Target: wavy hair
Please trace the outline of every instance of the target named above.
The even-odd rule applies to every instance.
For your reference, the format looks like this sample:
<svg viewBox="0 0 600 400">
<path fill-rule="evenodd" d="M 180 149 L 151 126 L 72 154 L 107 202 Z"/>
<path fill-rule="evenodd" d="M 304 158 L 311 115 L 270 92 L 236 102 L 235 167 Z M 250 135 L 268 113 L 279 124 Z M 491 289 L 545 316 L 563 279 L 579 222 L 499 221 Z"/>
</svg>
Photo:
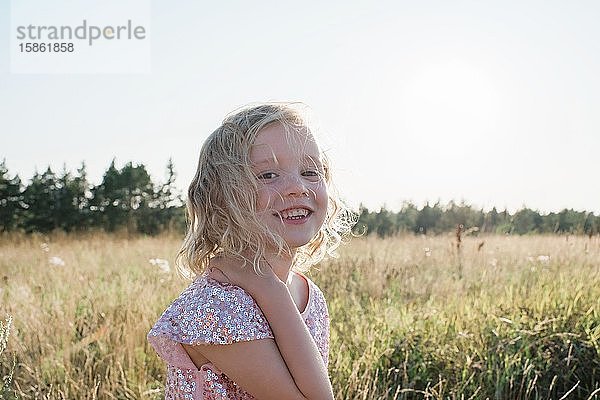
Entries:
<svg viewBox="0 0 600 400">
<path fill-rule="evenodd" d="M 189 187 L 186 210 L 188 223 L 186 235 L 176 258 L 177 269 L 185 276 L 191 278 L 204 272 L 211 258 L 219 253 L 246 262 L 251 262 L 256 273 L 261 273 L 259 263 L 268 247 L 274 247 L 281 253 L 291 254 L 291 250 L 280 235 L 272 231 L 257 218 L 257 200 L 258 182 L 251 168 L 250 150 L 258 133 L 268 125 L 276 122 L 282 124 L 286 130 L 304 128 L 310 133 L 310 126 L 296 103 L 262 103 L 240 109 L 227 116 L 221 125 L 206 140 L 201 149 L 196 173 Z M 336 257 L 336 249 L 344 239 L 349 236 L 352 227 L 356 222 L 356 213 L 350 210 L 340 198 L 332 182 L 330 163 L 322 150 L 320 155 L 324 170 L 324 176 L 328 191 L 328 205 L 325 220 L 319 232 L 305 245 L 296 250 L 293 266 L 294 270 L 304 272 L 328 255 Z M 254 255 L 251 261 L 242 255 L 248 251 Z"/>
</svg>

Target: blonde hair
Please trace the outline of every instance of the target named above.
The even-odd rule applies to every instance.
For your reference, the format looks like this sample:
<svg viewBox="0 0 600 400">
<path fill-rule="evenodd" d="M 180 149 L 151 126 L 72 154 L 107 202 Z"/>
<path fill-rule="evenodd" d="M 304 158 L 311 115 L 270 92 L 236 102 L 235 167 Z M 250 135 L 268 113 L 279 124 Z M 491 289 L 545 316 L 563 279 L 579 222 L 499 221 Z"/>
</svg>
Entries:
<svg viewBox="0 0 600 400">
<path fill-rule="evenodd" d="M 188 278 L 204 273 L 211 257 L 220 254 L 251 262 L 256 273 L 260 273 L 259 261 L 268 247 L 274 246 L 281 253 L 292 253 L 281 236 L 267 228 L 257 217 L 257 200 L 258 182 L 251 168 L 250 149 L 260 131 L 268 125 L 277 122 L 287 128 L 306 128 L 307 132 L 311 132 L 306 119 L 295 103 L 263 103 L 245 107 L 227 116 L 223 122 L 206 140 L 201 149 L 196 173 L 188 189 L 187 210 L 188 227 L 184 240 L 176 258 L 176 265 L 181 273 Z M 325 220 L 320 230 L 311 241 L 297 250 L 293 269 L 304 272 L 327 255 L 337 257 L 335 250 L 349 233 L 356 220 L 356 214 L 341 201 L 332 183 L 330 165 L 325 153 L 321 152 L 321 162 L 324 168 L 324 176 L 328 191 L 328 205 Z M 241 254 L 249 249 L 255 256 L 249 261 Z"/>
</svg>

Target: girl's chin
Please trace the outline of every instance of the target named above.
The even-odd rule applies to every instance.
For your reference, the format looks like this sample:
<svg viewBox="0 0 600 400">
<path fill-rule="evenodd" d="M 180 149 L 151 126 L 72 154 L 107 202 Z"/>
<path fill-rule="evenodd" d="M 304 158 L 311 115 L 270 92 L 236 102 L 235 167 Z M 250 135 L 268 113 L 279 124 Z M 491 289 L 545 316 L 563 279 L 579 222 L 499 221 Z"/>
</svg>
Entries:
<svg viewBox="0 0 600 400">
<path fill-rule="evenodd" d="M 283 234 L 282 236 L 285 242 L 291 251 L 293 253 L 294 253 L 300 248 L 304 246 L 309 243 L 312 239 L 312 236 L 310 239 L 304 238 L 295 238 L 287 237 Z M 274 248 L 269 248 L 266 250 L 270 253 L 276 254 L 277 253 L 277 249 L 273 247 Z"/>
<path fill-rule="evenodd" d="M 309 238 L 303 237 L 305 238 L 286 238 L 284 235 L 284 239 L 290 248 L 294 250 L 304 246 L 310 242 L 314 236 Z"/>
</svg>

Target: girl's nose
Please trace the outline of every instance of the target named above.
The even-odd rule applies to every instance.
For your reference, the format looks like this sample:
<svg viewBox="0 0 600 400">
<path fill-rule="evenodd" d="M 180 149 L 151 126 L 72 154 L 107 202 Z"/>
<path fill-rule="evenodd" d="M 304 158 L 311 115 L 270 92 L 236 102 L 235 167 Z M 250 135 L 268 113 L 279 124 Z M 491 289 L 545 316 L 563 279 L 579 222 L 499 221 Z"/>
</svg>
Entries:
<svg viewBox="0 0 600 400">
<path fill-rule="evenodd" d="M 285 194 L 291 196 L 308 196 L 308 190 L 302 177 L 295 174 L 288 174 L 286 181 Z"/>
</svg>

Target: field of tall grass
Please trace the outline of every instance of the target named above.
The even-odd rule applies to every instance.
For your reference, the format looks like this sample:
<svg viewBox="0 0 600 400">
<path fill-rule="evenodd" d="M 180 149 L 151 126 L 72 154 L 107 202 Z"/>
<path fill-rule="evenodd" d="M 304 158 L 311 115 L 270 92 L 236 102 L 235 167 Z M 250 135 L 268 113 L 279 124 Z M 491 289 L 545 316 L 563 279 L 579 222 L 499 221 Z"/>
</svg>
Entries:
<svg viewBox="0 0 600 400">
<path fill-rule="evenodd" d="M 337 399 L 600 399 L 600 238 L 553 236 L 492 236 L 463 238 L 458 251 L 454 235 L 433 237 L 409 236 L 386 239 L 356 238 L 340 250 L 340 259 L 329 260 L 308 275 L 320 286 L 328 300 L 332 320 L 330 373 Z M 146 341 L 146 334 L 160 313 L 188 285 L 163 263 L 152 259 L 166 259 L 171 265 L 180 243 L 180 237 L 135 238 L 97 234 L 70 236 L 57 234 L 50 236 L 1 236 L 0 241 L 0 319 L 13 318 L 8 346 L 0 356 L 0 376 L 8 376 L 16 359 L 10 391 L 4 391 L 4 398 L 12 393 L 23 399 L 161 399 L 165 368 Z"/>
</svg>

